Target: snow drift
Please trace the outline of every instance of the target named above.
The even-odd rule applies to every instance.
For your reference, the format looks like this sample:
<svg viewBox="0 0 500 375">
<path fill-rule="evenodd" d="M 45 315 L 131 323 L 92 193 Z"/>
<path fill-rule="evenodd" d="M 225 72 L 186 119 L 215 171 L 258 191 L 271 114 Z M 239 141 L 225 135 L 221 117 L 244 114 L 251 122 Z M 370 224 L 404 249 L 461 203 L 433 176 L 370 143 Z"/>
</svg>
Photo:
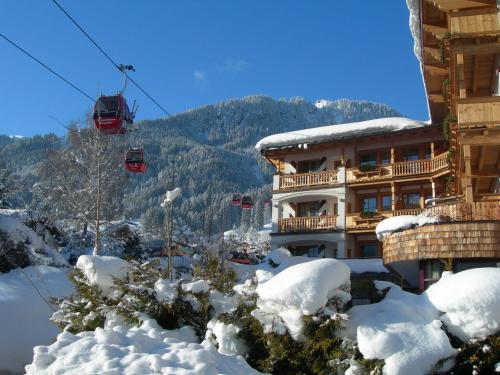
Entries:
<svg viewBox="0 0 500 375">
<path fill-rule="evenodd" d="M 175 330 L 170 331 L 161 329 L 154 320 L 145 320 L 140 327 L 127 327 L 111 319 L 106 322 L 104 329 L 98 328 L 93 332 L 83 332 L 76 335 L 66 332 L 60 333 L 55 343 L 49 346 L 39 346 L 35 348 L 33 362 L 26 367 L 27 374 L 47 375 L 57 373 L 69 373 L 81 375 L 91 375 L 103 373 L 110 374 L 164 374 L 209 375 L 223 374 L 232 375 L 243 375 L 260 374 L 246 363 L 242 357 L 221 355 L 208 341 L 201 344 L 194 343 L 195 335 L 187 329 Z"/>
<path fill-rule="evenodd" d="M 31 266 L 23 269 L 18 268 L 0 276 L 0 372 L 5 371 L 20 372 L 31 359 L 33 354 L 33 347 L 37 345 L 48 344 L 53 341 L 59 332 L 59 328 L 49 320 L 56 306 L 49 307 L 48 303 L 52 297 L 60 298 L 69 296 L 73 291 L 73 286 L 67 277 L 65 271 L 57 268 L 46 266 Z"/>
<path fill-rule="evenodd" d="M 102 291 L 105 296 L 109 295 L 113 290 L 113 277 L 118 278 L 125 278 L 127 275 L 129 266 L 128 262 L 120 258 L 109 256 L 100 256 L 82 255 L 77 259 L 76 268 L 80 269 L 91 283 L 97 285 Z"/>
<path fill-rule="evenodd" d="M 476 268 L 449 275 L 445 273 L 441 279 L 424 293 L 436 309 L 444 313 L 440 318 L 446 325 L 450 332 L 464 341 L 476 337 L 482 337 L 497 333 L 500 329 L 500 268 Z"/>
<path fill-rule="evenodd" d="M 326 305 L 329 299 L 333 297 L 338 297 L 348 301 L 351 295 L 338 289 L 350 284 L 350 269 L 343 263 L 334 259 L 318 259 L 312 261 L 295 265 L 287 268 L 266 282 L 258 286 L 256 290 L 259 297 L 257 301 L 257 308 L 252 314 L 263 323 L 265 331 L 269 332 L 276 329 L 278 333 L 284 333 L 284 326 L 277 325 L 275 317 L 279 316 L 294 339 L 300 339 L 303 327 L 302 315 L 312 315 Z"/>
<path fill-rule="evenodd" d="M 376 228 L 376 233 L 377 237 L 381 242 L 386 237 L 397 231 L 398 231 L 428 224 L 434 224 L 438 223 L 442 221 L 439 216 L 427 216 L 422 214 L 420 215 L 404 215 L 391 217 L 383 220 L 378 224 Z"/>
</svg>

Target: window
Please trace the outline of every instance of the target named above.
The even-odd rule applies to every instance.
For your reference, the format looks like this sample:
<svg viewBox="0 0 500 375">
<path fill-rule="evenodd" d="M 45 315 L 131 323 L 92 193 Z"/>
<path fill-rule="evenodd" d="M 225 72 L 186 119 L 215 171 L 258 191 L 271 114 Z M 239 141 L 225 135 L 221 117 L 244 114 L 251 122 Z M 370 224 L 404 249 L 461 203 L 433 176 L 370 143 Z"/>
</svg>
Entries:
<svg viewBox="0 0 500 375">
<path fill-rule="evenodd" d="M 402 199 L 403 197 L 403 204 L 406 209 L 420 208 L 420 197 L 419 193 L 410 193 L 408 194 L 403 194 Z"/>
<path fill-rule="evenodd" d="M 438 281 L 441 275 L 442 270 L 441 269 L 441 261 L 437 260 L 433 260 L 435 261 L 427 261 L 424 265 L 423 270 L 424 276 L 423 274 L 424 280 L 423 279 L 424 284 L 424 289 L 426 289 L 431 285 Z"/>
<path fill-rule="evenodd" d="M 419 160 L 419 153 L 418 149 L 412 149 L 404 151 L 403 156 L 403 160 L 406 161 L 412 161 Z"/>
<path fill-rule="evenodd" d="M 377 206 L 376 197 L 367 197 L 362 199 L 362 211 L 365 212 L 376 212 L 377 210 Z"/>
<path fill-rule="evenodd" d="M 322 202 L 318 201 L 314 201 L 312 202 L 306 202 L 298 203 L 297 206 L 297 217 L 301 217 L 320 216 L 325 211 L 320 211 L 324 203 L 324 201 Z"/>
<path fill-rule="evenodd" d="M 384 151 L 380 153 L 381 163 L 383 165 L 387 165 L 391 163 L 390 151 Z"/>
<path fill-rule="evenodd" d="M 296 246 L 291 249 L 292 254 L 295 256 L 299 256 L 316 257 L 320 256 L 324 257 L 324 253 L 323 252 L 325 248 L 325 245 L 313 245 L 311 246 Z"/>
<path fill-rule="evenodd" d="M 374 167 L 377 165 L 377 159 L 376 154 L 366 154 L 360 156 L 360 164 L 359 164 L 361 168 L 369 166 Z"/>
<path fill-rule="evenodd" d="M 427 160 L 431 159 L 431 150 L 430 148 L 426 148 L 424 152 L 424 159 L 428 159 Z"/>
<path fill-rule="evenodd" d="M 319 171 L 321 166 L 326 159 L 324 158 L 322 159 L 317 159 L 301 161 L 298 162 L 297 171 L 297 173 L 308 173 L 317 172 Z"/>
<path fill-rule="evenodd" d="M 392 200 L 390 195 L 385 195 L 387 196 L 382 196 L 382 205 L 381 209 L 384 211 L 391 211 L 392 209 Z"/>
<path fill-rule="evenodd" d="M 363 257 L 377 257 L 378 255 L 378 244 L 376 243 L 368 243 L 366 244 L 362 244 L 360 247 L 360 256 Z"/>
</svg>

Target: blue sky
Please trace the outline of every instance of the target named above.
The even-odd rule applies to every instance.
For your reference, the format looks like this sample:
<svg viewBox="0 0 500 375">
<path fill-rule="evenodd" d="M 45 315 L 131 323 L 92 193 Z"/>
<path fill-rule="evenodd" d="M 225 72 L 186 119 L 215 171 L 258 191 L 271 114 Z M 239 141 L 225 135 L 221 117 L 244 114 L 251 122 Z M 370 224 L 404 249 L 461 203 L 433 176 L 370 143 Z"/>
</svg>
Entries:
<svg viewBox="0 0 500 375">
<path fill-rule="evenodd" d="M 137 70 L 132 76 L 172 114 L 223 100 L 254 94 L 265 94 L 276 98 L 300 96 L 309 100 L 344 98 L 369 100 L 388 104 L 408 117 L 424 120 L 428 118 L 423 86 L 418 63 L 413 53 L 413 42 L 408 25 L 408 12 L 404 1 L 367 1 L 223 0 L 177 1 L 59 0 L 66 9 L 118 63 L 133 64 Z M 50 0 L 3 0 L 0 5 L 0 31 L 92 96 L 100 92 L 113 93 L 121 88 L 122 79 L 119 73 L 62 13 Z M 31 136 L 51 132 L 62 134 L 66 131 L 48 116 L 54 116 L 64 123 L 81 118 L 93 106 L 90 101 L 0 39 L 0 134 Z M 164 117 L 163 113 L 132 85 L 125 92 L 130 103 L 135 99 L 140 104 L 137 120 Z"/>
</svg>

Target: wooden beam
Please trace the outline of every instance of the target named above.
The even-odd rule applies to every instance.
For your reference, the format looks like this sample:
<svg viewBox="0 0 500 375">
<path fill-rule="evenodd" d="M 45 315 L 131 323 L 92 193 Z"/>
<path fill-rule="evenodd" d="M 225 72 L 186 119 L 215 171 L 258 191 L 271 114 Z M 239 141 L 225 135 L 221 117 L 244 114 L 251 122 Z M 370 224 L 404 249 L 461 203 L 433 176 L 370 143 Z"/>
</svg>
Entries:
<svg viewBox="0 0 500 375">
<path fill-rule="evenodd" d="M 473 59 L 472 78 L 472 94 L 475 95 L 477 91 L 478 81 L 477 77 L 478 75 L 478 62 L 479 56 L 474 54 Z"/>
<path fill-rule="evenodd" d="M 441 56 L 439 48 L 434 47 L 430 47 L 424 46 L 423 48 L 424 52 L 425 52 L 432 57 L 437 61 L 441 63 Z"/>
<path fill-rule="evenodd" d="M 473 202 L 473 196 L 471 172 L 471 151 L 469 145 L 463 145 L 464 164 L 465 170 L 464 176 L 462 179 L 462 183 L 465 197 L 465 201 L 470 203 Z"/>
<path fill-rule="evenodd" d="M 430 101 L 434 103 L 444 103 L 445 101 L 445 100 L 444 96 L 440 93 L 430 93 L 427 95 L 429 100 Z"/>
<path fill-rule="evenodd" d="M 493 42 L 495 43 L 472 44 L 468 44 L 456 45 L 452 46 L 452 52 L 455 54 L 462 54 L 466 55 L 477 54 L 489 54 L 500 53 L 500 42 Z"/>
<path fill-rule="evenodd" d="M 480 150 L 480 152 L 478 164 L 478 171 L 482 171 L 484 167 L 487 151 L 488 146 L 482 146 Z"/>
<path fill-rule="evenodd" d="M 425 72 L 431 75 L 432 76 L 439 76 L 437 77 L 449 76 L 449 73 L 448 68 L 433 64 L 425 64 L 424 67 Z"/>
<path fill-rule="evenodd" d="M 460 98 L 467 98 L 465 81 L 464 66 L 464 58 L 463 54 L 460 53 L 456 55 L 456 60 L 458 76 L 459 90 L 459 94 Z"/>
<path fill-rule="evenodd" d="M 423 23 L 423 29 L 425 32 L 429 32 L 439 39 L 442 39 L 447 32 L 448 32 L 448 28 L 431 24 L 425 23 Z"/>
</svg>

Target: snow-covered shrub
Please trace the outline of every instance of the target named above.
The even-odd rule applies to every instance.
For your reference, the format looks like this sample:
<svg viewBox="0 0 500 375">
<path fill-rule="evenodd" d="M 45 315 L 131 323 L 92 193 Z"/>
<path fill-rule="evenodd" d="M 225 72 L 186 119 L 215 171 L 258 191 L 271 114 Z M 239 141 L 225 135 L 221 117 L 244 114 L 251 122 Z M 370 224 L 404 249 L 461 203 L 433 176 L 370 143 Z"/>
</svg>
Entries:
<svg viewBox="0 0 500 375">
<path fill-rule="evenodd" d="M 69 276 L 71 281 L 75 287 L 75 292 L 72 296 L 65 298 L 54 299 L 53 302 L 59 305 L 59 309 L 52 315 L 51 320 L 60 327 L 61 330 L 67 331 L 73 333 L 77 333 L 85 331 L 92 331 L 99 327 L 103 327 L 107 313 L 112 302 L 105 297 L 99 287 L 95 284 L 90 282 L 81 269 L 75 269 Z"/>
<path fill-rule="evenodd" d="M 207 338 L 213 341 L 221 353 L 231 351 L 235 354 L 244 354 L 249 364 L 260 371 L 278 374 L 317 374 L 334 373 L 338 370 L 346 370 L 355 352 L 352 348 L 348 348 L 341 338 L 336 334 L 344 324 L 347 317 L 343 312 L 344 306 L 349 299 L 349 268 L 341 262 L 331 259 L 321 259 L 288 267 L 269 280 L 257 286 L 254 281 L 248 280 L 245 284 L 235 287 L 241 301 L 234 311 L 220 314 L 208 333 L 213 335 Z M 365 370 L 366 361 L 359 367 Z"/>
<path fill-rule="evenodd" d="M 448 370 L 449 373 L 458 374 L 489 374 L 498 373 L 500 370 L 500 331 L 496 335 L 488 336 L 482 339 L 473 339 L 466 342 L 461 345 L 454 361 L 453 367 Z M 447 365 L 450 361 L 450 359 L 445 359 L 436 365 L 435 370 L 438 371 Z"/>
<path fill-rule="evenodd" d="M 229 293 L 235 284 L 237 276 L 235 271 L 231 268 L 225 268 L 221 266 L 220 260 L 212 256 L 207 256 L 207 259 L 200 265 L 195 266 L 193 274 L 194 278 L 200 279 L 208 281 L 211 286 L 212 287 L 222 293 Z"/>
<path fill-rule="evenodd" d="M 26 267 L 30 265 L 30 261 L 28 256 L 23 242 L 19 242 L 15 243 L 10 239 L 6 233 L 0 230 L 0 273 L 6 273 L 18 267 Z"/>
</svg>

